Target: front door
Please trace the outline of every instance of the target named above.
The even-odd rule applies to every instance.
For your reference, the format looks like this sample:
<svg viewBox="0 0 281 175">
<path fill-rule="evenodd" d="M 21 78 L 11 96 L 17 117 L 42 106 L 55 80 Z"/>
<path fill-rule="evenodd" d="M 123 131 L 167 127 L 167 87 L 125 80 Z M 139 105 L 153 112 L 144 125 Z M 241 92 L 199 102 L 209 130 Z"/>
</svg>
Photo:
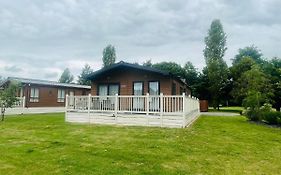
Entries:
<svg viewBox="0 0 281 175">
<path fill-rule="evenodd" d="M 137 97 L 133 97 L 133 109 L 136 110 L 143 110 L 144 108 L 144 97 L 139 97 L 143 95 L 143 82 L 134 82 L 133 85 L 133 95 Z"/>
<path fill-rule="evenodd" d="M 159 96 L 160 92 L 159 87 L 160 89 L 159 82 L 160 81 L 153 81 L 149 82 L 149 93 L 151 97 L 150 96 L 149 103 L 150 101 L 149 107 L 151 111 L 158 111 L 160 107 L 160 98 Z"/>
</svg>

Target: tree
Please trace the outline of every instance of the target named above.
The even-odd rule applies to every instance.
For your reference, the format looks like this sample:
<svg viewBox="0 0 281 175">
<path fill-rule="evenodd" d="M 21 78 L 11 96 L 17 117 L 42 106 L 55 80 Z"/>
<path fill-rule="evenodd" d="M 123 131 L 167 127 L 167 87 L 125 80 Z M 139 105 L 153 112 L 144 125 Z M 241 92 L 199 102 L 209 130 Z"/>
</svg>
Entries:
<svg viewBox="0 0 281 175">
<path fill-rule="evenodd" d="M 0 85 L 3 81 L 3 78 L 4 77 L 0 76 Z"/>
<path fill-rule="evenodd" d="M 87 79 L 87 76 L 93 72 L 93 71 L 90 66 L 89 64 L 85 64 L 85 66 L 83 68 L 81 73 L 78 77 L 78 84 L 85 85 L 91 85 L 91 81 Z"/>
<path fill-rule="evenodd" d="M 143 63 L 143 66 L 152 67 L 152 64 L 151 59 L 146 61 Z"/>
<path fill-rule="evenodd" d="M 106 49 L 105 47 L 103 51 L 103 56 L 102 58 L 103 62 L 103 66 L 106 67 L 111 65 L 115 63 L 116 59 L 116 55 L 115 48 L 113 45 L 108 45 L 107 47 L 106 45 Z"/>
<path fill-rule="evenodd" d="M 210 95 L 208 87 L 210 86 L 209 80 L 208 77 L 208 71 L 207 67 L 204 67 L 202 71 L 202 73 L 199 73 L 198 78 L 198 83 L 197 83 L 193 86 L 195 86 L 195 93 L 197 93 L 197 97 L 201 100 L 208 100 L 210 99 Z"/>
<path fill-rule="evenodd" d="M 185 79 L 186 75 L 186 74 L 185 70 L 181 67 L 182 66 L 174 62 L 161 62 L 159 63 L 153 64 L 152 67 L 157 68 L 157 69 L 172 73 L 174 75 L 181 78 Z"/>
<path fill-rule="evenodd" d="M 241 95 L 239 87 L 240 89 L 241 78 L 242 74 L 250 70 L 251 70 L 252 66 L 256 64 L 254 60 L 250 57 L 246 56 L 242 58 L 241 58 L 239 62 L 234 63 L 232 67 L 230 68 L 231 76 L 233 84 L 232 91 L 231 89 L 231 94 L 234 99 L 236 104 L 238 105 L 242 105 L 242 102 L 245 97 L 245 94 L 242 94 Z"/>
<path fill-rule="evenodd" d="M 213 106 L 218 108 L 219 110 L 219 105 L 221 102 L 223 94 L 224 89 L 227 85 L 228 81 L 228 77 L 229 71 L 227 65 L 223 59 L 224 54 L 227 49 L 226 44 L 226 35 L 223 30 L 223 27 L 220 21 L 221 20 L 214 20 L 211 24 L 207 37 L 205 37 L 205 43 L 206 45 L 204 51 L 204 55 L 207 66 L 208 77 L 210 85 L 209 87 L 209 91 L 211 96 L 212 104 Z"/>
<path fill-rule="evenodd" d="M 239 86 L 240 84 L 240 93 L 245 95 L 245 97 L 243 100 L 243 105 L 247 110 L 248 111 L 246 115 L 251 120 L 255 120 L 255 121 L 260 119 L 261 115 L 260 107 L 265 103 L 271 103 L 272 91 L 267 75 L 263 72 L 259 66 L 260 65 L 253 65 L 251 69 L 251 70 L 247 71 L 243 73 L 239 81 L 240 81 Z"/>
<path fill-rule="evenodd" d="M 19 86 L 17 82 L 13 82 L 13 80 L 7 87 L 2 90 L 0 90 L 0 98 L 1 116 L 1 121 L 4 121 L 5 117 L 5 115 L 6 109 L 12 107 L 18 100 L 16 96 Z"/>
<path fill-rule="evenodd" d="M 243 57 L 248 57 L 252 58 L 255 62 L 259 64 L 263 63 L 262 54 L 261 52 L 256 46 L 252 45 L 253 46 L 249 46 L 241 49 L 241 47 L 238 52 L 239 52 L 235 57 L 233 60 L 233 64 L 236 64 L 240 62 Z"/>
<path fill-rule="evenodd" d="M 185 73 L 185 79 L 187 83 L 190 87 L 192 92 L 192 95 L 198 97 L 199 94 L 197 90 L 197 86 L 199 81 L 199 73 L 192 63 L 188 61 L 185 65 L 184 67 Z"/>
<path fill-rule="evenodd" d="M 59 80 L 60 83 L 72 83 L 74 79 L 74 76 L 73 76 L 68 68 L 66 68 L 63 72 Z"/>
<path fill-rule="evenodd" d="M 277 111 L 280 111 L 281 103 L 281 59 L 277 58 L 273 58 L 273 59 L 267 62 L 263 65 L 263 69 L 268 76 L 270 77 L 269 80 L 273 90 L 273 94 L 274 94 L 272 98 L 273 102 L 273 107 L 276 108 Z"/>
</svg>

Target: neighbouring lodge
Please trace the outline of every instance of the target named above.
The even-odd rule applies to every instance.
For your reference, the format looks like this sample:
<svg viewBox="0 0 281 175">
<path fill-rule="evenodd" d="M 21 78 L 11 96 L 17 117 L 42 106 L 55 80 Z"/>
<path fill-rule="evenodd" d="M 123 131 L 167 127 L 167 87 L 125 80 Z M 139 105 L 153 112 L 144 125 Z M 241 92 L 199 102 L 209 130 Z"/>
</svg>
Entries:
<svg viewBox="0 0 281 175">
<path fill-rule="evenodd" d="M 91 90 L 91 95 L 98 95 L 102 96 L 119 94 L 117 95 L 145 95 L 148 93 L 151 95 L 159 95 L 161 92 L 165 95 L 181 95 L 184 93 L 189 96 L 191 93 L 190 89 L 186 82 L 168 72 L 160 70 L 155 68 L 133 64 L 127 63 L 122 61 L 94 72 L 88 76 L 88 79 L 92 81 Z"/>
<path fill-rule="evenodd" d="M 5 87 L 9 83 L 12 81 L 17 81 L 20 85 L 20 89 L 18 93 L 18 97 L 25 97 L 25 107 L 61 107 L 65 106 L 65 100 L 66 94 L 71 95 L 69 96 L 87 95 L 90 93 L 91 87 L 89 86 L 73 84 L 64 83 L 60 83 L 53 81 L 40 80 L 34 79 L 30 79 L 14 77 L 9 77 L 6 81 L 1 84 L 0 87 Z"/>
</svg>

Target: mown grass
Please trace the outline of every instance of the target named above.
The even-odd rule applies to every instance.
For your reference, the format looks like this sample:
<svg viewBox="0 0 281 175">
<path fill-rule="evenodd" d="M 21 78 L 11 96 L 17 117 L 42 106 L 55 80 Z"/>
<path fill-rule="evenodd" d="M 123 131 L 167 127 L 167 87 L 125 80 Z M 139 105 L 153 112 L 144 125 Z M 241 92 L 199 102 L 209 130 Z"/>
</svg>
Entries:
<svg viewBox="0 0 281 175">
<path fill-rule="evenodd" d="M 220 110 L 214 109 L 213 107 L 209 107 L 208 111 L 211 112 L 227 112 L 240 113 L 242 112 L 244 108 L 239 106 L 232 106 L 230 107 L 220 107 Z"/>
<path fill-rule="evenodd" d="M 258 125 L 249 122 L 243 117 L 200 117 L 190 128 L 180 129 L 137 127 L 106 126 L 100 125 L 84 125 L 65 123 L 62 114 L 37 114 L 12 117 L 8 117 L 6 121 L 0 124 L 0 174 L 81 174 L 281 174 L 281 129 Z"/>
</svg>

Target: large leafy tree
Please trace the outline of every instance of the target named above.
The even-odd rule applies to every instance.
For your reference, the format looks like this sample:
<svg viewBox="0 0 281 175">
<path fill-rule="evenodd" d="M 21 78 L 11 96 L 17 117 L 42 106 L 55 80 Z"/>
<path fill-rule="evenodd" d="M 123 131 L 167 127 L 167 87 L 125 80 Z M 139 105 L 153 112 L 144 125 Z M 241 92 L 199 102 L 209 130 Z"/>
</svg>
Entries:
<svg viewBox="0 0 281 175">
<path fill-rule="evenodd" d="M 85 85 L 91 85 L 91 80 L 90 82 L 87 78 L 87 76 L 93 72 L 93 71 L 90 66 L 89 64 L 85 64 L 85 66 L 83 68 L 81 73 L 78 77 L 78 84 Z"/>
<path fill-rule="evenodd" d="M 181 65 L 174 62 L 161 62 L 159 63 L 153 64 L 152 67 L 165 71 L 169 72 L 176 76 L 184 79 L 186 75 L 186 74 L 185 70 L 181 67 Z"/>
<path fill-rule="evenodd" d="M 73 76 L 68 68 L 66 68 L 63 72 L 59 80 L 60 83 L 72 83 L 74 79 L 74 76 Z"/>
<path fill-rule="evenodd" d="M 233 64 L 236 64 L 240 62 L 243 58 L 244 57 L 248 57 L 252 58 L 255 62 L 259 64 L 263 63 L 262 54 L 261 52 L 256 46 L 252 45 L 253 46 L 248 46 L 244 48 L 240 48 L 238 52 L 238 53 L 233 60 Z"/>
<path fill-rule="evenodd" d="M 273 107 L 276 108 L 277 111 L 280 111 L 281 103 L 281 59 L 279 58 L 273 58 L 273 59 L 269 61 L 265 64 L 264 64 L 263 68 L 265 72 L 269 77 L 269 80 L 273 90 L 273 94 L 274 94 L 272 98 L 273 102 Z"/>
<path fill-rule="evenodd" d="M 209 81 L 209 90 L 211 97 L 212 104 L 213 106 L 218 108 L 219 110 L 219 105 L 221 102 L 223 98 L 222 98 L 224 94 L 224 90 L 228 83 L 228 75 L 229 73 L 228 68 L 226 63 L 223 59 L 226 49 L 227 51 L 226 42 L 226 35 L 223 29 L 223 27 L 220 21 L 221 20 L 214 20 L 211 24 L 209 31 L 208 29 L 208 34 L 205 38 L 205 44 L 204 55 L 207 67 L 207 73 Z"/>
<path fill-rule="evenodd" d="M 234 63 L 232 67 L 230 69 L 233 85 L 231 92 L 232 96 L 234 99 L 236 104 L 238 105 L 242 105 L 242 102 L 245 97 L 246 94 L 240 93 L 240 87 L 242 86 L 239 84 L 244 82 L 240 80 L 242 79 L 243 80 L 241 77 L 243 74 L 244 73 L 252 69 L 252 66 L 256 64 L 254 60 L 250 57 L 248 56 L 244 56 L 246 57 L 241 58 L 239 62 Z"/>
<path fill-rule="evenodd" d="M 109 45 L 105 47 L 103 51 L 103 56 L 102 58 L 103 62 L 103 66 L 106 67 L 111 65 L 115 63 L 116 59 L 116 54 L 115 47 L 113 45 Z"/>
<path fill-rule="evenodd" d="M 259 65 L 253 65 L 251 69 L 243 73 L 240 79 L 239 78 L 240 83 L 239 84 L 240 88 L 240 93 L 245 95 L 245 97 L 243 100 L 243 105 L 245 108 L 249 108 L 251 112 L 259 111 L 260 107 L 266 102 L 269 103 L 271 102 L 272 92 L 271 86 L 269 82 L 268 76 L 263 72 L 262 71 Z M 255 120 L 258 118 L 254 117 L 256 118 L 251 118 L 251 120 Z"/>
<path fill-rule="evenodd" d="M 1 121 L 4 121 L 5 117 L 5 115 L 6 109 L 12 107 L 18 100 L 16 96 L 17 92 L 19 88 L 19 84 L 17 82 L 13 82 L 13 81 L 9 83 L 9 85 L 2 90 L 0 90 L 0 99 L 1 117 Z"/>
<path fill-rule="evenodd" d="M 199 73 L 198 78 L 198 82 L 194 85 L 195 89 L 195 93 L 196 93 L 198 98 L 201 100 L 208 100 L 210 99 L 210 95 L 208 87 L 210 86 L 208 75 L 208 71 L 207 67 L 204 67 L 202 71 L 202 73 Z"/>
<path fill-rule="evenodd" d="M 197 90 L 198 85 L 199 81 L 199 73 L 198 71 L 193 64 L 189 61 L 184 65 L 185 75 L 185 79 L 187 83 L 191 88 L 192 92 L 192 95 L 198 97 L 199 95 L 198 91 Z"/>
</svg>

